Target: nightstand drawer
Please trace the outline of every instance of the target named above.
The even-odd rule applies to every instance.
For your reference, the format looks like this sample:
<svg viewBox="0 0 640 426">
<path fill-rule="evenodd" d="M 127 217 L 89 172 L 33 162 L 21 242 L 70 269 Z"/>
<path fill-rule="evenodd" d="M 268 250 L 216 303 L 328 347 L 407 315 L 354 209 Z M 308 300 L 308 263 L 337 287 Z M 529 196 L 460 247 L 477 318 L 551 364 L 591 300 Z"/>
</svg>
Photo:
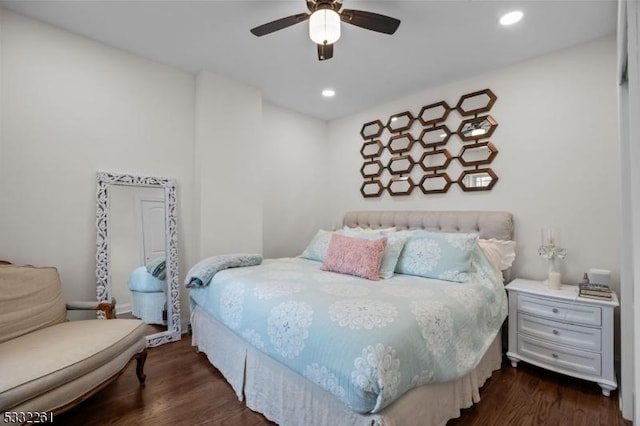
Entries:
<svg viewBox="0 0 640 426">
<path fill-rule="evenodd" d="M 518 311 L 539 316 L 549 319 L 588 325 L 601 326 L 601 311 L 600 307 L 582 304 L 576 304 L 561 302 L 557 300 L 518 294 Z"/>
<path fill-rule="evenodd" d="M 594 328 L 564 323 L 540 318 L 523 313 L 518 316 L 518 332 L 527 334 L 533 337 L 564 345 L 572 346 L 580 349 L 601 352 L 602 333 L 600 328 Z"/>
<path fill-rule="evenodd" d="M 522 335 L 518 335 L 518 353 L 533 360 L 549 365 L 583 374 L 594 376 L 601 376 L 601 354 L 563 347 L 548 343 Z"/>
</svg>

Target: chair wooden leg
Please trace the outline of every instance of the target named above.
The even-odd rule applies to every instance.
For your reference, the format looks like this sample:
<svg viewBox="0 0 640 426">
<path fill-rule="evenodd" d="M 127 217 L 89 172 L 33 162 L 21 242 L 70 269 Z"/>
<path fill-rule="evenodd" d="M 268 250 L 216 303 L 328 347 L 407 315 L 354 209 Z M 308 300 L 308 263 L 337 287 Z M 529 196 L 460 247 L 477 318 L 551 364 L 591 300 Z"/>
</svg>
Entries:
<svg viewBox="0 0 640 426">
<path fill-rule="evenodd" d="M 144 373 L 144 365 L 146 361 L 147 355 L 147 350 L 145 347 L 144 351 L 140 352 L 136 357 L 137 362 L 136 369 L 136 374 L 141 385 L 145 384 L 146 375 Z"/>
</svg>

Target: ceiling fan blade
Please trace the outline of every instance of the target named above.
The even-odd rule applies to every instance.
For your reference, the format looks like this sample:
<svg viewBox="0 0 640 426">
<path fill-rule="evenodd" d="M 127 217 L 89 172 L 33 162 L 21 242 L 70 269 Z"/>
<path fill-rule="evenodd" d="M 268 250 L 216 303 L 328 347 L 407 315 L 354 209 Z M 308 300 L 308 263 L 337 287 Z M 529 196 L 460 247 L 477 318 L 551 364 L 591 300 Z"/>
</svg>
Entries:
<svg viewBox="0 0 640 426">
<path fill-rule="evenodd" d="M 318 44 L 317 47 L 318 55 L 318 59 L 321 61 L 331 59 L 333 56 L 333 52 L 334 48 L 333 44 L 328 44 L 324 45 L 322 44 Z"/>
<path fill-rule="evenodd" d="M 303 22 L 309 19 L 310 14 L 306 13 L 301 13 L 299 14 L 290 16 L 273 21 L 256 27 L 250 30 L 254 35 L 259 36 L 263 36 L 271 33 L 288 27 L 298 23 Z"/>
<path fill-rule="evenodd" d="M 394 34 L 401 22 L 400 20 L 388 16 L 370 12 L 346 9 L 339 13 L 342 21 L 359 27 L 378 32 L 388 34 Z"/>
</svg>

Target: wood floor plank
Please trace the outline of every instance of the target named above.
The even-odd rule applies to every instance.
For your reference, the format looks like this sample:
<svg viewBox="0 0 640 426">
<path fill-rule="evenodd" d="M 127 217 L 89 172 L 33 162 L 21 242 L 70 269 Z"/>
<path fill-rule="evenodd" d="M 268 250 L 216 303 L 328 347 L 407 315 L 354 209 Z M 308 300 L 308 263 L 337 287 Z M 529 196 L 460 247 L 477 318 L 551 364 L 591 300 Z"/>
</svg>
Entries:
<svg viewBox="0 0 640 426">
<path fill-rule="evenodd" d="M 128 368 L 117 381 L 75 408 L 54 418 L 54 424 L 74 426 L 103 426 L 148 425 L 159 426 L 190 425 L 262 426 L 274 425 L 261 415 L 250 410 L 240 401 L 218 370 L 211 366 L 204 354 L 198 354 L 191 346 L 191 339 L 186 335 L 181 341 L 150 349 L 145 369 L 147 376 L 146 387 L 139 387 L 134 368 Z M 608 398 L 604 397 L 596 384 L 571 378 L 520 362 L 515 369 L 506 361 L 487 381 L 480 392 L 481 401 L 470 408 L 462 410 L 460 418 L 449 421 L 448 426 L 557 425 L 596 426 L 631 426 L 631 422 L 623 420 L 619 411 L 617 391 Z"/>
</svg>

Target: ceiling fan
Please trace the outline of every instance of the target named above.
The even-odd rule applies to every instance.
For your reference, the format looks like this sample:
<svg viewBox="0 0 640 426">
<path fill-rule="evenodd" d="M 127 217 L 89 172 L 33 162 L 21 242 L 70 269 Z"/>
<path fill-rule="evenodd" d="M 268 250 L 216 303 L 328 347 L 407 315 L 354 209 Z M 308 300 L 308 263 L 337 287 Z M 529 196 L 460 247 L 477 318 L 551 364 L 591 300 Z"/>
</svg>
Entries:
<svg viewBox="0 0 640 426">
<path fill-rule="evenodd" d="M 309 31 L 310 37 L 317 45 L 318 58 L 320 61 L 329 59 L 333 57 L 333 44 L 340 38 L 340 21 L 366 29 L 386 34 L 394 34 L 401 21 L 395 18 L 371 12 L 347 9 L 342 10 L 342 0 L 306 0 L 308 12 L 298 14 L 282 18 L 256 27 L 250 30 L 255 36 L 263 36 L 301 22 L 309 20 Z"/>
</svg>

